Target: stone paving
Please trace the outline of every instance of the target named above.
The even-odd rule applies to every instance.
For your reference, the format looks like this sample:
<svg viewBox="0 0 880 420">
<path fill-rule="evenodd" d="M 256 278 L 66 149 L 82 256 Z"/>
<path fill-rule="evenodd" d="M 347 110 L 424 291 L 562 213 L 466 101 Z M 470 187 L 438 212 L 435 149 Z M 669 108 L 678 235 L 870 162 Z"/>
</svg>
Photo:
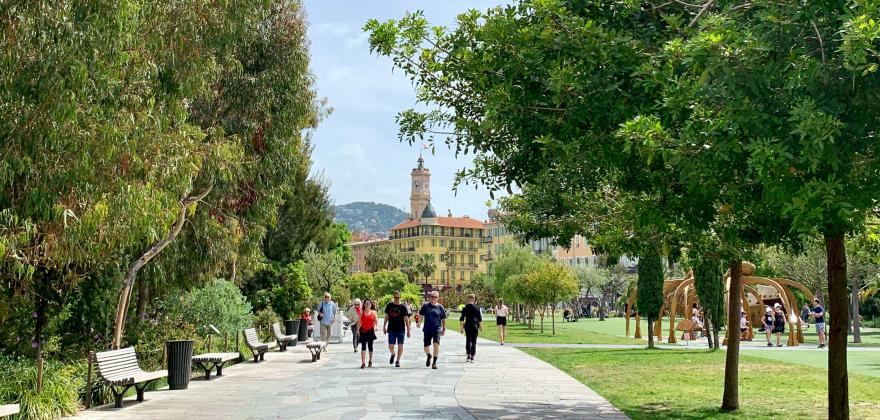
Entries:
<svg viewBox="0 0 880 420">
<path fill-rule="evenodd" d="M 269 419 L 293 418 L 302 419 L 350 419 L 425 418 L 438 419 L 555 418 L 573 419 L 602 418 L 624 419 L 628 418 L 590 389 L 551 365 L 513 348 L 482 340 L 478 346 L 476 363 L 465 362 L 463 335 L 450 331 L 444 336 L 437 370 L 426 368 L 420 332 L 414 330 L 407 342 L 401 368 L 395 368 L 388 363 L 389 355 L 384 335 L 375 343 L 374 367 L 360 370 L 360 354 L 354 354 L 350 344 L 332 344 L 319 362 L 311 363 L 309 354 L 303 346 L 290 347 L 286 353 L 269 353 L 261 364 L 245 363 L 224 369 L 224 376 L 210 381 L 193 380 L 187 390 L 174 391 L 164 390 L 148 392 L 142 404 L 129 397 L 123 409 L 115 409 L 110 405 L 79 413 L 81 419 Z"/>
</svg>

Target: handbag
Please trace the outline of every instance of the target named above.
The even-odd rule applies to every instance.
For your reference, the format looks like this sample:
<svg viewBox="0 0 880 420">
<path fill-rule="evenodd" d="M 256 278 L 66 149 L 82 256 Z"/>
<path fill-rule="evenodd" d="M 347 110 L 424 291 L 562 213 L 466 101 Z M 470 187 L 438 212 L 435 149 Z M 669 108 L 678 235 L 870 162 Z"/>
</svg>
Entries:
<svg viewBox="0 0 880 420">
<path fill-rule="evenodd" d="M 319 309 L 317 317 L 318 321 L 322 321 L 323 319 L 324 313 L 323 306 L 324 308 L 324 303 L 322 302 L 320 309 Z"/>
</svg>

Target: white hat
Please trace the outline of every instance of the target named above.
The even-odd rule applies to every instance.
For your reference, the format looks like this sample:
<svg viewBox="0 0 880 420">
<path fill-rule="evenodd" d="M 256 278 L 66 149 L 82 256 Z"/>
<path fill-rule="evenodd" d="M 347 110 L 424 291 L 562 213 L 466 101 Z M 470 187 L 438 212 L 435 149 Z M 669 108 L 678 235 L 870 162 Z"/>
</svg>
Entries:
<svg viewBox="0 0 880 420">
<path fill-rule="evenodd" d="M 768 305 L 765 309 L 765 313 L 773 312 L 772 311 L 772 307 L 771 309 Z"/>
<path fill-rule="evenodd" d="M 780 303 L 777 303 L 773 306 L 776 308 L 780 308 L 782 307 Z"/>
</svg>

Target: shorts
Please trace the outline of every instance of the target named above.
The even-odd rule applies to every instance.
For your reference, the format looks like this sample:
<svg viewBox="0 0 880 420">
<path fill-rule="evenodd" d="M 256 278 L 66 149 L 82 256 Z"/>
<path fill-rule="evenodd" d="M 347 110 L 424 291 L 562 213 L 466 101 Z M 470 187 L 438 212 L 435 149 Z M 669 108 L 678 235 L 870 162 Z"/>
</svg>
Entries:
<svg viewBox="0 0 880 420">
<path fill-rule="evenodd" d="M 404 344 L 405 333 L 403 332 L 393 332 L 389 331 L 388 334 L 388 344 L 391 345 L 400 344 L 400 345 Z"/>
<path fill-rule="evenodd" d="M 785 331 L 785 325 L 783 324 L 775 324 L 773 329 L 773 333 L 784 333 Z"/>
<path fill-rule="evenodd" d="M 825 332 L 825 323 L 823 322 L 817 322 L 815 325 L 815 329 L 817 333 L 820 333 Z"/>
<path fill-rule="evenodd" d="M 505 316 L 500 316 L 496 317 L 496 324 L 499 326 L 506 326 L 507 324 L 507 317 Z"/>
<path fill-rule="evenodd" d="M 425 332 L 423 338 L 423 343 L 424 347 L 426 347 L 430 346 L 432 342 L 435 343 L 439 343 L 440 341 L 440 332 L 435 332 L 431 333 L 429 332 Z"/>
<path fill-rule="evenodd" d="M 358 339 L 359 343 L 365 343 L 375 341 L 377 338 L 375 332 L 375 330 L 371 329 L 366 331 L 361 330 L 359 333 Z"/>
</svg>

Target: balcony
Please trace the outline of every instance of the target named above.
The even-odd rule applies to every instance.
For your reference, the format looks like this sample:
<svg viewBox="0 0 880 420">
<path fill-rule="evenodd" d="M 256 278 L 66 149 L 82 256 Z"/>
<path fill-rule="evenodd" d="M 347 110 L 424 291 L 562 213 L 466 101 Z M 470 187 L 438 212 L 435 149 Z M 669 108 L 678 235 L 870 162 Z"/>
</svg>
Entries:
<svg viewBox="0 0 880 420">
<path fill-rule="evenodd" d="M 449 252 L 458 253 L 472 253 L 477 252 L 481 249 L 479 249 L 475 247 L 472 248 L 468 247 L 463 248 L 459 247 L 458 248 L 454 247 L 449 247 L 448 250 Z"/>
</svg>

